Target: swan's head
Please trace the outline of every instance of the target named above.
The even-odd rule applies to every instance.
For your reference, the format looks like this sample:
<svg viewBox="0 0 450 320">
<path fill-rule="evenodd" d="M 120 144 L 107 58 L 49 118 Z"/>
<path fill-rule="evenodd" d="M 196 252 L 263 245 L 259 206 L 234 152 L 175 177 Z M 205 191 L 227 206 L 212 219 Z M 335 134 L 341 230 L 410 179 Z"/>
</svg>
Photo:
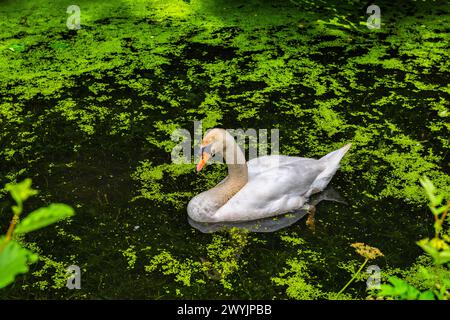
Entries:
<svg viewBox="0 0 450 320">
<path fill-rule="evenodd" d="M 206 165 L 207 161 L 211 158 L 216 154 L 224 154 L 225 147 L 225 143 L 227 139 L 227 135 L 229 135 L 226 130 L 217 128 L 216 128 L 207 132 L 201 142 L 200 149 L 201 158 L 196 168 L 197 172 L 198 172 Z"/>
</svg>

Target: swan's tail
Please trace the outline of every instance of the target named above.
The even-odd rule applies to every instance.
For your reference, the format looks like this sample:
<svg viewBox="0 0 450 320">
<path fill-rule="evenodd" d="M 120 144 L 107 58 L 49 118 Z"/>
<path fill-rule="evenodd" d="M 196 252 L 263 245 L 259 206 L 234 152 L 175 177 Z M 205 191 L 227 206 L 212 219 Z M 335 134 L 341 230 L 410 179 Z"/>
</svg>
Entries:
<svg viewBox="0 0 450 320">
<path fill-rule="evenodd" d="M 337 150 L 331 152 L 321 158 L 320 160 L 329 162 L 330 163 L 332 162 L 337 164 L 337 166 L 343 157 L 345 155 L 352 145 L 351 142 L 343 147 Z"/>
<path fill-rule="evenodd" d="M 325 189 L 328 184 L 329 183 L 339 167 L 340 161 L 350 148 L 352 144 L 350 143 L 337 150 L 331 152 L 318 160 L 325 164 L 325 168 L 317 177 L 312 184 L 310 189 L 309 194 L 317 193 Z"/>
</svg>

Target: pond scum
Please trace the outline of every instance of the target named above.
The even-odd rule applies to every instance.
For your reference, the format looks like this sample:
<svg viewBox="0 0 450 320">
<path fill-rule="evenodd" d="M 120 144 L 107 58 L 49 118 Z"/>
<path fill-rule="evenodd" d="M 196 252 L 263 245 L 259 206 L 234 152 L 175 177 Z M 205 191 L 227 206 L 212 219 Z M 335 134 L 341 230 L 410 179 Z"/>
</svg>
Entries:
<svg viewBox="0 0 450 320">
<path fill-rule="evenodd" d="M 367 271 L 357 272 L 364 260 L 351 245 L 359 242 L 379 250 L 382 255 L 367 262 L 381 268 L 381 282 L 386 284 L 394 274 L 397 291 L 382 290 L 390 298 L 418 298 L 420 293 L 450 287 L 450 271 L 416 246 L 416 240 L 433 236 L 433 222 L 419 178 L 426 175 L 446 199 L 450 199 L 450 6 L 448 1 L 374 1 L 382 9 L 381 29 L 367 29 L 366 1 L 171 0 L 25 1 L 1 1 L 0 7 L 0 186 L 30 178 L 39 194 L 27 202 L 26 209 L 41 207 L 53 202 L 67 203 L 75 209 L 76 216 L 19 238 L 23 246 L 39 255 L 39 260 L 0 293 L 1 299 L 133 298 L 150 299 L 209 298 L 272 299 L 377 299 L 377 290 L 366 291 Z M 349 203 L 321 203 L 318 207 L 315 234 L 307 229 L 303 220 L 278 232 L 265 234 L 246 232 L 236 229 L 205 235 L 189 226 L 185 207 L 192 196 L 218 183 L 226 174 L 225 167 L 213 166 L 196 176 L 193 165 L 171 164 L 170 153 L 175 144 L 170 135 L 177 128 L 193 129 L 193 121 L 202 120 L 204 129 L 213 127 L 271 129 L 280 129 L 280 154 L 319 157 L 351 141 L 353 146 L 331 184 Z M 8 229 L 12 201 L 4 188 L 0 193 L 1 235 Z M 66 267 L 76 264 L 81 268 L 81 290 L 66 289 Z M 81 9 L 81 29 L 68 31 L 66 9 L 72 3 Z M 352 277 L 354 281 L 339 294 Z"/>
</svg>

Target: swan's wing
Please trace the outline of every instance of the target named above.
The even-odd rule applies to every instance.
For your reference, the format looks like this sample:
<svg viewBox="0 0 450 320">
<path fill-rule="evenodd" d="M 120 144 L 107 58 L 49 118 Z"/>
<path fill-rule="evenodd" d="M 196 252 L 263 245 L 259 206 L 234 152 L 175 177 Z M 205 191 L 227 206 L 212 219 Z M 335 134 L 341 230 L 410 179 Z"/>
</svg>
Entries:
<svg viewBox="0 0 450 320">
<path fill-rule="evenodd" d="M 251 177 L 246 185 L 212 216 L 213 220 L 220 221 L 236 221 L 258 219 L 280 214 L 299 208 L 305 203 L 305 196 L 309 191 L 311 186 L 317 177 L 325 170 L 326 166 L 322 161 L 313 159 L 290 157 L 283 157 L 292 159 L 265 159 L 258 161 L 260 165 L 250 164 L 249 167 L 253 168 Z M 274 163 L 280 161 L 275 165 Z"/>
<path fill-rule="evenodd" d="M 247 161 L 248 173 L 248 178 L 251 179 L 257 175 L 261 173 L 266 172 L 269 170 L 285 165 L 290 164 L 298 160 L 313 160 L 309 158 L 296 157 L 277 155 L 273 155 L 271 156 L 264 156 Z M 217 185 L 224 183 L 228 179 L 228 175 L 227 177 L 220 181 Z"/>
<path fill-rule="evenodd" d="M 315 162 L 317 169 L 322 170 L 310 186 L 309 191 L 305 196 L 308 197 L 312 194 L 319 192 L 325 189 L 336 172 L 339 167 L 339 164 L 343 156 L 347 153 L 352 144 L 348 144 L 337 150 L 331 152 L 317 160 L 308 158 L 284 156 L 276 155 L 278 156 L 266 156 L 254 159 L 247 162 L 249 175 L 249 180 L 250 180 L 257 176 L 275 168 L 282 167 L 287 167 L 296 168 L 302 170 L 306 170 L 309 168 L 303 168 L 304 164 L 307 163 Z M 312 172 L 314 175 L 315 171 Z"/>
<path fill-rule="evenodd" d="M 249 179 L 259 174 L 280 166 L 288 165 L 300 160 L 314 160 L 308 158 L 296 157 L 277 155 L 270 156 L 264 156 L 247 161 Z"/>
</svg>

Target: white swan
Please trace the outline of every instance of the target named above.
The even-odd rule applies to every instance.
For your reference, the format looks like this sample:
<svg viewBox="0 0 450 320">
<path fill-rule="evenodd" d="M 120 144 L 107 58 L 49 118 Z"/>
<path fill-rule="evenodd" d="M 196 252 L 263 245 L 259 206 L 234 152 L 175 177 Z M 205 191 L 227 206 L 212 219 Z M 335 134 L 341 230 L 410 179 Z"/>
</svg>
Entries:
<svg viewBox="0 0 450 320">
<path fill-rule="evenodd" d="M 349 144 L 319 159 L 315 159 L 277 155 L 260 157 L 246 162 L 244 154 L 229 132 L 223 129 L 215 128 L 208 132 L 204 137 L 201 144 L 201 152 L 202 158 L 197 166 L 197 171 L 201 170 L 209 158 L 217 154 L 223 157 L 228 166 L 228 176 L 213 188 L 197 195 L 189 202 L 187 209 L 189 217 L 195 221 L 202 222 L 241 221 L 260 219 L 285 213 L 302 208 L 309 208 L 307 201 L 310 195 L 322 191 L 329 183 L 339 166 L 339 162 L 352 145 Z"/>
</svg>

